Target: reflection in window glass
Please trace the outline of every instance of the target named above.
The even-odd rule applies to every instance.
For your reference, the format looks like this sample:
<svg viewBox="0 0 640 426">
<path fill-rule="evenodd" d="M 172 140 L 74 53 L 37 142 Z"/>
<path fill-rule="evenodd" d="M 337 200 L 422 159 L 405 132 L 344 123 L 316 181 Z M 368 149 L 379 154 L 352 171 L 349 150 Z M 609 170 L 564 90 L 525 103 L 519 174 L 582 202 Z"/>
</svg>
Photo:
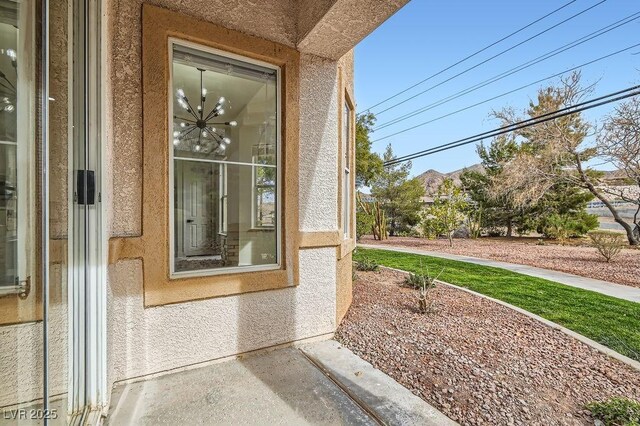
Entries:
<svg viewBox="0 0 640 426">
<path fill-rule="evenodd" d="M 173 111 L 171 141 L 173 161 L 173 223 L 172 228 L 174 273 L 197 271 L 211 272 L 240 267 L 268 268 L 278 266 L 278 148 L 278 70 L 274 67 L 258 64 L 252 61 L 174 44 L 172 70 L 172 107 Z"/>
<path fill-rule="evenodd" d="M 18 112 L 17 104 L 18 70 L 17 39 L 18 35 L 17 24 L 17 9 L 14 3 L 5 5 L 7 10 L 0 13 L 0 165 L 0 286 L 4 287 L 18 285 L 20 280 L 18 269 L 18 176 L 17 157 L 18 139 L 17 134 Z"/>
</svg>

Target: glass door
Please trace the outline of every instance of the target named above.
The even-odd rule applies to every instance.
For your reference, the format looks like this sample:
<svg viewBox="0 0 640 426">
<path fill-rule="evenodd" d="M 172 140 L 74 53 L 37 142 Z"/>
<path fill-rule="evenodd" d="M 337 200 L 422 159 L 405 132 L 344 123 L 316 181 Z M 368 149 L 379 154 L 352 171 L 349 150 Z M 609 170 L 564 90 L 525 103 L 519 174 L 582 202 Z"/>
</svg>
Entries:
<svg viewBox="0 0 640 426">
<path fill-rule="evenodd" d="M 99 406 L 99 379 L 103 376 L 102 359 L 97 352 L 105 347 L 96 331 L 101 313 L 96 298 L 100 269 L 95 267 L 100 261 L 99 183 L 98 116 L 92 105 L 99 105 L 98 85 L 89 81 L 90 59 L 97 63 L 97 41 L 89 37 L 89 26 L 98 24 L 90 15 L 98 16 L 90 0 L 0 0 L 0 424 L 66 424 L 88 412 L 87 406 Z M 94 147 L 87 144 L 93 135 Z"/>
</svg>

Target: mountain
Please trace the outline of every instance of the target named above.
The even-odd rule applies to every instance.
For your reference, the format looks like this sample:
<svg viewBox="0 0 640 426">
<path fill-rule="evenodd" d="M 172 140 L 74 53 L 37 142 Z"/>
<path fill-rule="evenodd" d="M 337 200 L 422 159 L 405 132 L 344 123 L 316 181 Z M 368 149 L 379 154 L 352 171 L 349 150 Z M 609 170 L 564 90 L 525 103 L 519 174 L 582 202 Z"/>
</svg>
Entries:
<svg viewBox="0 0 640 426">
<path fill-rule="evenodd" d="M 482 164 L 476 164 L 469 167 L 447 173 L 443 173 L 436 170 L 430 169 L 417 176 L 417 177 L 423 184 L 426 190 L 426 194 L 431 196 L 435 194 L 439 185 L 447 178 L 451 178 L 456 184 L 460 184 L 460 176 L 464 170 L 481 171 L 483 170 Z"/>
</svg>

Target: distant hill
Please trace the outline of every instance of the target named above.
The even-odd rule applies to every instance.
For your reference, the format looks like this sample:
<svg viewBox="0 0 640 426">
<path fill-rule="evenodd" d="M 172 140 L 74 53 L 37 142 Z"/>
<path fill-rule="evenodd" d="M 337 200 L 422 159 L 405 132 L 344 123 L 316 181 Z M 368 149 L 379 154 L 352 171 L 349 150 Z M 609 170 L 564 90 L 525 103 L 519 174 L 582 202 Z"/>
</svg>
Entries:
<svg viewBox="0 0 640 426">
<path fill-rule="evenodd" d="M 432 169 L 428 170 L 417 176 L 417 178 L 423 183 L 427 195 L 431 196 L 435 194 L 439 185 L 447 178 L 451 178 L 456 184 L 460 184 L 460 176 L 464 170 L 480 171 L 484 170 L 481 164 L 476 164 L 469 167 L 461 169 L 448 173 L 443 173 Z"/>
</svg>

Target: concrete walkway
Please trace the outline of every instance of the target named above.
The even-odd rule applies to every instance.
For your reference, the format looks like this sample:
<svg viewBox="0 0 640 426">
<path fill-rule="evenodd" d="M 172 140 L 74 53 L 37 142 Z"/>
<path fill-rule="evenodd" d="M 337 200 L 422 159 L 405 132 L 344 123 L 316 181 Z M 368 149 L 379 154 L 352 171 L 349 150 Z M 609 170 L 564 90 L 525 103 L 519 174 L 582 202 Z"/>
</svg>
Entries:
<svg viewBox="0 0 640 426">
<path fill-rule="evenodd" d="M 106 425 L 205 424 L 246 425 L 401 425 L 452 426 L 457 424 L 392 379 L 333 340 L 304 344 L 299 348 L 292 347 L 270 350 L 229 361 L 169 374 L 143 381 L 115 386 L 113 394 Z"/>
<path fill-rule="evenodd" d="M 572 274 L 540 268 L 529 266 L 473 257 L 395 246 L 386 245 L 358 244 L 358 247 L 387 250 L 406 253 L 424 255 L 446 259 L 456 260 L 486 266 L 500 268 L 530 276 L 541 278 L 571 286 L 638 303 L 640 303 L 640 288 L 617 284 L 605 281 L 583 277 Z"/>
</svg>

